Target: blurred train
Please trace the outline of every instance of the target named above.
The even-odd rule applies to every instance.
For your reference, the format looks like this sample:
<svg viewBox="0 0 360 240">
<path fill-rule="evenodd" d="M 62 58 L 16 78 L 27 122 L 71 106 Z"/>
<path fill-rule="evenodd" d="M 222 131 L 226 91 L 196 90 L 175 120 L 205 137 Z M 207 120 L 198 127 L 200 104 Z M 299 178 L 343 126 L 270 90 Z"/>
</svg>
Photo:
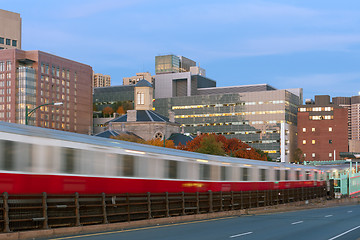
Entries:
<svg viewBox="0 0 360 240">
<path fill-rule="evenodd" d="M 234 191 L 262 190 L 322 186 L 326 184 L 325 172 L 318 168 L 306 166 L 209 155 L 133 143 L 36 127 L 0 122 L 0 192 L 7 192 L 11 194 L 32 194 L 46 192 L 50 194 L 71 194 L 77 192 L 82 194 L 109 193 L 181 192 Z"/>
</svg>

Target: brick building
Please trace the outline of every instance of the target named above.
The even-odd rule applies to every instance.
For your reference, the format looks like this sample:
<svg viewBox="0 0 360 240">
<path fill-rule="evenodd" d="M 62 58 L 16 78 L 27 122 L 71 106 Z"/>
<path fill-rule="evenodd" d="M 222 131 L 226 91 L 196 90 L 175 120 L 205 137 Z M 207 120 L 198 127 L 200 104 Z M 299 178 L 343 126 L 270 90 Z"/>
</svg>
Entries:
<svg viewBox="0 0 360 240">
<path fill-rule="evenodd" d="M 297 123 L 298 131 L 298 146 L 302 151 L 306 161 L 316 161 L 340 159 L 340 152 L 348 152 L 348 118 L 347 109 L 339 106 L 330 102 L 330 96 L 326 95 L 322 95 L 320 96 L 315 96 L 315 102 L 311 101 L 306 101 L 306 104 L 299 106 L 298 111 Z"/>
<path fill-rule="evenodd" d="M 60 102 L 64 104 L 60 106 L 49 105 L 42 107 L 32 114 L 29 120 L 30 125 L 80 133 L 88 133 L 92 125 L 92 68 L 84 64 L 39 51 L 25 51 L 17 49 L 5 49 L 0 51 L 0 121 L 25 124 L 25 105 L 30 110 L 40 105 Z"/>
</svg>

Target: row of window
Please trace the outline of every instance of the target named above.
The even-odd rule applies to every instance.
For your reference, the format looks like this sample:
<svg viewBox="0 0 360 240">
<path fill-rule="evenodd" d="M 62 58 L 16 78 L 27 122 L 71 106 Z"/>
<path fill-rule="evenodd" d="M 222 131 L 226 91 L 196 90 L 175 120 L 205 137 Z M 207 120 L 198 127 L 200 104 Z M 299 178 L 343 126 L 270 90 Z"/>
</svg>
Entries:
<svg viewBox="0 0 360 240">
<path fill-rule="evenodd" d="M 306 145 L 308 143 L 306 142 L 308 141 L 304 140 L 302 141 L 303 145 Z M 311 144 L 314 144 L 312 145 L 316 144 L 316 140 L 311 140 Z M 333 142 L 330 138 L 329 143 L 330 144 L 334 143 Z"/>
<path fill-rule="evenodd" d="M 299 112 L 307 112 L 316 111 L 314 112 L 321 111 L 333 111 L 333 107 L 313 107 L 311 108 L 299 108 Z"/>
<path fill-rule="evenodd" d="M 61 70 L 60 67 L 52 65 L 51 70 L 51 75 L 60 78 L 60 74 L 63 79 L 70 80 L 70 71 L 71 70 L 63 68 Z M 42 63 L 41 66 L 41 73 L 44 74 L 50 75 L 50 69 L 49 64 Z M 76 76 L 76 72 L 75 75 Z M 76 81 L 76 77 L 75 78 Z"/>
<path fill-rule="evenodd" d="M 279 114 L 285 113 L 285 111 L 283 110 L 274 110 L 272 111 L 260 111 L 246 112 L 228 113 L 216 113 L 200 114 L 182 115 L 176 115 L 175 118 L 191 118 L 208 117 L 212 117 L 231 116 L 235 116 L 252 115 Z"/>
<path fill-rule="evenodd" d="M 314 159 L 316 157 L 316 153 L 312 153 L 311 155 Z M 328 155 L 329 157 L 333 157 L 333 153 L 330 152 Z M 303 154 L 305 158 L 307 155 L 306 153 Z"/>
<path fill-rule="evenodd" d="M 333 115 L 322 115 L 320 116 L 309 116 L 309 119 L 312 120 L 331 120 L 333 119 Z"/>
<path fill-rule="evenodd" d="M 328 129 L 329 132 L 332 132 L 333 130 L 332 126 L 331 128 L 330 126 Z M 302 131 L 303 132 L 307 132 L 307 128 L 303 128 Z M 316 131 L 316 128 L 311 128 L 311 131 L 314 132 Z"/>
<path fill-rule="evenodd" d="M 6 60 L 8 61 L 0 61 L 0 72 L 7 71 L 11 71 L 12 64 L 10 60 Z"/>
<path fill-rule="evenodd" d="M 206 160 L 200 160 L 188 162 L 184 161 L 166 160 L 154 157 L 142 157 L 136 156 L 76 149 L 65 147 L 48 146 L 14 142 L 4 140 L 0 140 L 0 169 L 15 171 L 28 171 L 52 173 L 61 173 L 133 177 L 152 178 L 186 179 L 190 180 L 237 181 L 262 181 L 303 180 L 320 180 L 317 171 L 306 171 L 299 169 L 280 169 L 269 167 L 253 166 L 245 164 L 241 167 L 216 165 L 208 164 Z M 63 129 L 69 126 L 62 124 Z M 49 122 L 45 123 L 49 126 Z"/>
<path fill-rule="evenodd" d="M 17 40 L 13 40 L 8 38 L 0 37 L 0 44 L 4 44 L 10 46 L 17 47 Z"/>
<path fill-rule="evenodd" d="M 219 107 L 236 106 L 253 105 L 272 104 L 278 104 L 285 103 L 289 104 L 289 102 L 282 100 L 276 100 L 272 101 L 269 101 L 265 102 L 261 101 L 257 102 L 248 102 L 230 103 L 219 104 L 201 105 L 196 105 L 178 106 L 172 106 L 173 111 L 174 110 L 179 109 L 188 109 L 207 108 Z"/>
</svg>

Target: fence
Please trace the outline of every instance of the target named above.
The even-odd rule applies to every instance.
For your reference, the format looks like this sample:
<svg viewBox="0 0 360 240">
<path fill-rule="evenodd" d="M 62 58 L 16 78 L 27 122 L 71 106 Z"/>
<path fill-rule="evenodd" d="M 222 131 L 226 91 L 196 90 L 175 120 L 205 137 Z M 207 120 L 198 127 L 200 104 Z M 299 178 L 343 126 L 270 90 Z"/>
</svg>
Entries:
<svg viewBox="0 0 360 240">
<path fill-rule="evenodd" d="M 141 220 L 146 219 L 215 212 L 246 209 L 280 204 L 306 200 L 320 197 L 324 197 L 328 194 L 326 187 L 314 187 L 310 188 L 305 188 L 274 190 L 233 192 L 224 192 L 170 193 L 123 194 L 80 195 L 76 193 L 73 195 L 48 195 L 44 193 L 41 195 L 10 195 L 3 193 L 0 202 L 0 228 L 3 232 L 18 231 L 87 225 L 94 224 L 101 224 Z"/>
</svg>

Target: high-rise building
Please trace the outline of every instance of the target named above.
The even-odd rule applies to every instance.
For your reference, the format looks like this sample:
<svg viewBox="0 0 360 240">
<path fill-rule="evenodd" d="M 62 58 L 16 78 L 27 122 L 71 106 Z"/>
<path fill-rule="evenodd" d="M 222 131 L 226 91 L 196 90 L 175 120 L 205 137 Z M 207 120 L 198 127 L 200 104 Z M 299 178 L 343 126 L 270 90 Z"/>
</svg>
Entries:
<svg viewBox="0 0 360 240">
<path fill-rule="evenodd" d="M 21 31 L 22 21 L 20 15 L 20 14 L 3 10 L 0 9 L 0 49 L 5 49 L 16 48 L 21 49 Z"/>
<path fill-rule="evenodd" d="M 305 161 L 318 161 L 340 159 L 340 152 L 348 152 L 348 114 L 347 109 L 339 106 L 330 102 L 330 96 L 326 95 L 321 95 L 319 96 L 315 96 L 315 101 L 306 101 L 306 104 L 299 106 L 298 115 L 298 146 L 302 151 L 304 155 Z"/>
<path fill-rule="evenodd" d="M 130 77 L 124 77 L 123 80 L 123 85 L 135 85 L 140 81 L 144 79 L 145 80 L 152 84 L 154 83 L 154 77 L 150 75 L 152 74 L 148 72 L 142 72 L 140 73 L 136 73 L 136 76 Z"/>
<path fill-rule="evenodd" d="M 156 56 L 155 59 L 155 73 L 157 74 L 172 73 L 189 72 L 190 71 L 190 67 L 195 66 L 196 66 L 196 62 L 192 60 L 182 56 L 170 55 L 162 55 L 160 56 Z"/>
<path fill-rule="evenodd" d="M 333 99 L 332 97 L 332 102 L 336 105 L 340 106 L 347 109 L 348 113 L 348 139 L 351 140 L 352 138 L 352 136 L 351 131 L 352 133 L 351 127 L 352 129 L 351 120 L 351 97 L 334 97 Z"/>
<path fill-rule="evenodd" d="M 34 112 L 29 119 L 29 124 L 36 126 L 61 130 L 87 134 L 91 128 L 92 124 L 92 91 L 91 87 L 92 75 L 92 68 L 87 65 L 43 52 L 39 51 L 25 51 L 17 49 L 7 49 L 0 51 L 0 121 L 5 121 L 15 123 L 25 124 L 26 113 L 25 111 L 26 105 L 29 110 L 44 104 L 63 103 L 60 106 L 48 105 L 42 107 Z"/>
<path fill-rule="evenodd" d="M 359 141 L 360 139 L 360 96 L 352 96 L 351 99 L 351 139 L 354 140 Z"/>
<path fill-rule="evenodd" d="M 98 73 L 94 73 L 93 76 L 93 85 L 94 89 L 96 87 L 107 87 L 111 85 L 111 76 L 109 75 L 105 75 Z"/>
</svg>

